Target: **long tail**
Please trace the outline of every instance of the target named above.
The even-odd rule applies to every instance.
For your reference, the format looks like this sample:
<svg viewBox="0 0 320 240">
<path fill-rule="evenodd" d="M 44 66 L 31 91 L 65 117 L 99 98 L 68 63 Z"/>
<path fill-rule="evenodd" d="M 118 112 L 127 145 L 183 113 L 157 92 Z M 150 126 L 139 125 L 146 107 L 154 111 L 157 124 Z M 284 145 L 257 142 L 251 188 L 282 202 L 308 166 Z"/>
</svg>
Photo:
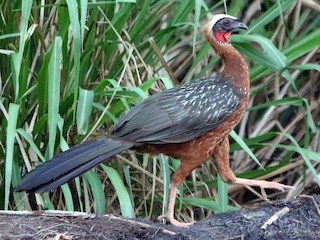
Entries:
<svg viewBox="0 0 320 240">
<path fill-rule="evenodd" d="M 133 143 L 127 142 L 120 140 L 114 139 L 108 138 L 101 138 L 96 140 L 85 142 L 57 155 L 50 160 L 30 171 L 14 189 L 18 192 L 23 191 L 40 193 L 49 191 L 65 183 L 92 168 L 108 158 L 123 151 L 128 149 L 134 145 Z"/>
</svg>

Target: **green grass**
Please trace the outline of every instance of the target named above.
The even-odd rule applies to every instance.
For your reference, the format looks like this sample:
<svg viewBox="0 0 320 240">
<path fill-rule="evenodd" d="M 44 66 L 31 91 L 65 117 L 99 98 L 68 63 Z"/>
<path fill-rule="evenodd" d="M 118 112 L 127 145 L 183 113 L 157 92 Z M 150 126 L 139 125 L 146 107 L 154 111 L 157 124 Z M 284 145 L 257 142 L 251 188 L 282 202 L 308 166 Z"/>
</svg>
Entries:
<svg viewBox="0 0 320 240">
<path fill-rule="evenodd" d="M 230 138 L 232 167 L 241 177 L 271 179 L 293 185 L 297 188 L 286 193 L 270 192 L 269 199 L 286 199 L 302 194 L 319 193 L 319 116 L 320 76 L 319 72 L 320 16 L 314 9 L 295 0 L 261 1 L 261 10 L 254 8 L 249 1 L 213 1 L 170 1 L 166 0 L 152 1 L 60 1 L 60 5 L 52 4 L 40 5 L 41 1 L 16 0 L 0 2 L 0 168 L 0 208 L 17 210 L 28 209 L 61 209 L 105 213 L 120 213 L 125 216 L 145 216 L 153 219 L 167 208 L 171 172 L 178 167 L 179 162 L 165 156 L 154 157 L 131 152 L 124 153 L 118 156 L 107 166 L 101 165 L 66 185 L 48 194 L 37 195 L 13 192 L 13 188 L 25 173 L 52 156 L 76 144 L 108 133 L 121 116 L 137 102 L 151 94 L 198 78 L 210 76 L 220 70 L 219 61 L 204 38 L 201 27 L 212 14 L 227 10 L 228 14 L 237 16 L 249 26 L 248 31 L 233 35 L 231 39 L 236 48 L 244 55 L 249 65 L 252 89 L 249 110 Z M 217 177 L 212 161 L 207 161 L 202 167 L 194 171 L 181 186 L 176 208 L 176 218 L 187 221 L 203 219 L 213 211 L 220 212 L 265 201 L 242 187 L 224 185 Z"/>
</svg>

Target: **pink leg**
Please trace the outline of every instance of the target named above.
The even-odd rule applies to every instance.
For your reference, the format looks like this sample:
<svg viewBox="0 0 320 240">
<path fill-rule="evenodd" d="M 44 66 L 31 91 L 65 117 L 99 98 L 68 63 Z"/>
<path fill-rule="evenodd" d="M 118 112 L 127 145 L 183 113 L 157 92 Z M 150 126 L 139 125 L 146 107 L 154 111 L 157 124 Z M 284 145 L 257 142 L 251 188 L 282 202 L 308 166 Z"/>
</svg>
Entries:
<svg viewBox="0 0 320 240">
<path fill-rule="evenodd" d="M 174 209 L 176 197 L 178 193 L 179 192 L 178 187 L 171 183 L 170 186 L 170 193 L 169 200 L 168 209 L 167 213 L 159 216 L 158 219 L 159 220 L 166 218 L 171 224 L 171 225 L 179 227 L 186 227 L 193 224 L 193 222 L 189 223 L 180 222 L 175 219 L 174 216 Z"/>
<path fill-rule="evenodd" d="M 293 189 L 294 187 L 275 182 L 268 181 L 262 180 L 253 180 L 240 178 L 236 178 L 229 165 L 229 144 L 228 139 L 226 139 L 219 144 L 221 145 L 217 145 L 215 149 L 212 152 L 213 159 L 215 162 L 215 164 L 220 175 L 223 181 L 232 184 L 237 184 L 247 186 L 257 186 L 261 188 L 262 195 L 266 198 L 265 188 L 276 189 L 282 191 L 286 189 Z"/>
<path fill-rule="evenodd" d="M 175 202 L 177 195 L 179 191 L 178 188 L 182 183 L 187 176 L 196 168 L 200 165 L 206 160 L 206 158 L 202 156 L 197 156 L 201 159 L 181 159 L 181 163 L 179 167 L 176 171 L 172 176 L 170 187 L 170 192 L 168 208 L 168 212 L 158 217 L 158 219 L 166 218 L 172 225 L 179 227 L 186 227 L 192 224 L 193 224 L 193 222 L 189 223 L 185 223 L 177 221 L 174 217 L 174 210 Z"/>
</svg>

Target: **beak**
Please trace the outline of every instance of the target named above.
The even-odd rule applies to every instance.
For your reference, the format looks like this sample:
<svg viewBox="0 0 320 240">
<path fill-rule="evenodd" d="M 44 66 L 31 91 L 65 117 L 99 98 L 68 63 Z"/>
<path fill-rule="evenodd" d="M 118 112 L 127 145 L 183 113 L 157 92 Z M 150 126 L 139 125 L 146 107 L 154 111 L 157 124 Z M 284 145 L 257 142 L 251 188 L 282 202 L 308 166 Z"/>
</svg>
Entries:
<svg viewBox="0 0 320 240">
<path fill-rule="evenodd" d="M 239 29 L 243 29 L 247 30 L 249 28 L 246 26 L 247 25 L 237 20 L 235 20 L 235 21 L 231 23 L 230 27 L 232 30 Z"/>
</svg>

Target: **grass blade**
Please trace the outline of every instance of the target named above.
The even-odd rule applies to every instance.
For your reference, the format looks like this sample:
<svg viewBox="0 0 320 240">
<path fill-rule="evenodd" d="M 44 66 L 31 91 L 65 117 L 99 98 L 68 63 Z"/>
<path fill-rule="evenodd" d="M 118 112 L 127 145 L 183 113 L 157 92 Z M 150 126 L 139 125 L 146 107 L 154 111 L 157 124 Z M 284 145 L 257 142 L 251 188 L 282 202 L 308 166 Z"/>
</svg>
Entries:
<svg viewBox="0 0 320 240">
<path fill-rule="evenodd" d="M 319 43 L 320 35 L 320 28 L 313 30 L 310 34 L 302 36 L 298 41 L 297 41 L 291 44 L 287 48 L 283 50 L 283 52 L 287 57 L 288 61 L 293 61 L 314 49 L 320 46 L 320 41 Z"/>
<path fill-rule="evenodd" d="M 261 164 L 259 160 L 256 158 L 254 154 L 243 140 L 243 139 L 240 138 L 234 130 L 230 133 L 230 135 L 241 147 L 259 166 L 263 169 L 265 168 L 261 165 Z"/>
<path fill-rule="evenodd" d="M 85 29 L 85 25 L 87 17 L 88 0 L 81 0 L 80 3 L 80 21 L 81 43 L 83 42 L 84 38 Z"/>
<path fill-rule="evenodd" d="M 101 214 L 105 212 L 105 198 L 104 194 L 103 187 L 99 178 L 97 174 L 91 170 L 83 174 L 83 176 L 88 183 L 89 183 L 90 187 L 93 197 L 95 212 Z"/>
<path fill-rule="evenodd" d="M 167 208 L 169 201 L 170 179 L 171 181 L 170 174 L 169 161 L 168 157 L 161 154 L 158 158 L 160 163 L 161 176 L 163 180 L 164 187 L 163 188 L 164 192 L 163 194 L 162 209 L 162 213 L 166 213 L 168 209 Z"/>
<path fill-rule="evenodd" d="M 197 198 L 184 198 L 180 199 L 187 205 L 190 205 L 200 207 L 206 209 L 213 210 L 211 211 L 218 212 L 219 210 L 219 204 L 213 201 L 211 200 L 213 199 Z M 233 206 L 228 205 L 227 208 L 228 211 L 238 210 L 239 209 Z"/>
<path fill-rule="evenodd" d="M 105 172 L 106 172 L 110 179 L 117 193 L 118 198 L 120 205 L 122 216 L 125 217 L 133 218 L 134 217 L 133 212 L 133 207 L 131 203 L 131 199 L 130 198 L 127 190 L 124 185 L 122 180 L 116 170 L 103 164 L 101 164 L 101 166 Z"/>
<path fill-rule="evenodd" d="M 14 153 L 14 143 L 16 131 L 16 128 L 18 116 L 20 106 L 16 104 L 10 103 L 9 107 L 8 120 L 8 124 L 6 134 L 6 151 L 5 178 L 5 188 L 4 209 L 8 211 L 9 203 L 10 189 L 12 178 L 11 180 L 12 176 Z"/>
<path fill-rule="evenodd" d="M 287 68 L 293 69 L 302 70 L 315 70 L 320 72 L 320 65 L 316 64 L 308 63 L 310 64 L 296 65 L 292 65 Z"/>
<path fill-rule="evenodd" d="M 73 198 L 68 184 L 65 184 L 61 186 L 61 188 L 63 192 L 63 194 L 65 201 L 67 211 L 74 211 L 74 209 Z"/>
<path fill-rule="evenodd" d="M 294 4 L 296 3 L 296 0 L 285 0 L 287 1 L 283 1 L 281 7 L 281 11 L 279 11 L 278 5 L 275 4 L 260 16 L 259 18 L 255 19 L 248 29 L 245 34 L 247 35 L 253 33 L 259 32 L 259 30 L 263 29 L 265 26 L 271 22 L 276 18 L 280 16 L 280 14 L 288 9 Z"/>
<path fill-rule="evenodd" d="M 259 54 L 261 58 L 266 60 L 266 62 L 264 62 L 260 61 L 261 64 L 264 64 L 269 67 L 273 70 L 279 73 L 280 73 L 287 67 L 288 63 L 288 62 L 284 54 L 278 50 L 270 40 L 264 37 L 259 35 L 254 34 L 252 35 L 239 35 L 232 37 L 232 41 L 244 43 L 256 42 L 257 43 L 262 47 L 264 51 Z M 247 49 L 247 50 L 254 49 L 250 45 Z M 256 52 L 253 54 L 255 55 L 258 53 Z M 260 58 L 256 58 L 257 61 Z M 268 64 L 265 63 L 267 62 Z"/>
<path fill-rule="evenodd" d="M 74 101 L 75 103 L 78 97 L 80 70 L 80 66 L 81 46 L 81 35 L 79 19 L 78 12 L 78 6 L 77 1 L 70 0 L 66 0 L 68 8 L 70 21 L 72 29 L 73 42 L 74 50 L 74 65 L 72 77 L 71 76 L 74 95 Z"/>
<path fill-rule="evenodd" d="M 62 60 L 62 39 L 57 36 L 54 41 L 52 53 L 48 67 L 48 117 L 49 139 L 48 149 L 49 151 L 49 158 L 52 158 L 54 154 L 55 141 L 56 137 L 57 125 L 59 112 L 60 84 L 60 68 Z"/>
<path fill-rule="evenodd" d="M 79 102 L 78 105 L 76 118 L 77 124 L 77 130 L 79 134 L 86 134 L 88 129 L 90 115 L 92 110 L 93 100 L 94 96 L 94 92 L 91 90 L 87 90 L 80 88 Z"/>
<path fill-rule="evenodd" d="M 228 211 L 228 184 L 222 181 L 221 177 L 218 175 L 217 179 L 218 183 L 218 211 L 216 211 L 220 213 Z"/>
<path fill-rule="evenodd" d="M 28 38 L 27 27 L 28 29 L 28 23 L 30 15 L 32 3 L 32 0 L 24 0 L 26 1 L 22 1 L 22 14 L 20 32 L 20 38 L 19 51 L 17 55 L 15 54 L 12 55 L 13 64 L 14 68 L 13 75 L 13 81 L 15 84 L 15 98 L 17 102 L 20 87 L 19 84 L 20 71 L 22 62 L 23 55 L 25 47 L 25 44 Z"/>
<path fill-rule="evenodd" d="M 17 132 L 18 133 L 27 141 L 40 159 L 44 162 L 45 160 L 45 158 L 35 143 L 32 138 L 25 130 L 25 129 L 20 128 L 16 130 Z"/>
</svg>

